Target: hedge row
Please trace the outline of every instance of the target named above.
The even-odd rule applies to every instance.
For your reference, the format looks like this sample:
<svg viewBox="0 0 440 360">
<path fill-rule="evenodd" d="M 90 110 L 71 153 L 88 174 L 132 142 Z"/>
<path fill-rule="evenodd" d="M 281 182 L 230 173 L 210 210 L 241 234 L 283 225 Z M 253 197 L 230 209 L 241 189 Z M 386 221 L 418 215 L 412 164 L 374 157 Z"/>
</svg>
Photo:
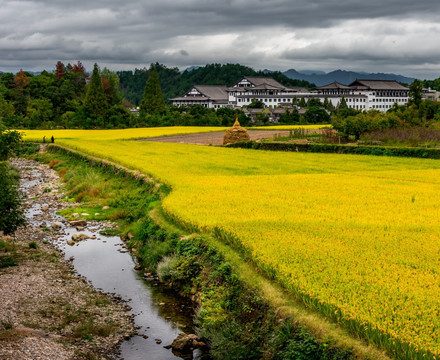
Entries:
<svg viewBox="0 0 440 360">
<path fill-rule="evenodd" d="M 389 156 L 408 157 L 423 158 L 440 159 L 440 149 L 426 148 L 391 147 L 369 146 L 348 145 L 336 144 L 304 144 L 264 142 L 247 141 L 249 142 L 242 142 L 227 145 L 227 147 L 253 149 L 275 151 L 311 152 L 316 153 L 327 153 L 350 154 L 372 155 L 381 156 Z"/>
</svg>

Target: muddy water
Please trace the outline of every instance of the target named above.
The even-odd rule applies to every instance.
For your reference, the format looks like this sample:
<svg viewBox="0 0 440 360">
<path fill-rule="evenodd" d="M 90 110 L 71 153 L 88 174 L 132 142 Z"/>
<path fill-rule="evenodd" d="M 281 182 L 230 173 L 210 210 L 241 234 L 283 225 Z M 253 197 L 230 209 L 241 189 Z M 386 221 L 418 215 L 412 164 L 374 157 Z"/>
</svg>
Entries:
<svg viewBox="0 0 440 360">
<path fill-rule="evenodd" d="M 46 216 L 41 208 L 45 205 L 34 200 L 26 211 L 26 215 L 32 226 L 38 226 L 42 228 L 50 228 L 53 221 L 61 222 L 62 227 L 57 238 L 54 243 L 64 254 L 65 258 L 71 260 L 77 273 L 86 278 L 94 287 L 115 295 L 126 301 L 131 308 L 130 312 L 134 317 L 134 321 L 139 333 L 121 344 L 119 359 L 128 360 L 162 360 L 183 358 L 188 359 L 209 359 L 209 355 L 199 350 L 187 355 L 173 354 L 172 350 L 165 349 L 164 345 L 170 344 L 182 330 L 187 333 L 195 332 L 192 318 L 194 310 L 189 302 L 168 288 L 154 281 L 146 281 L 140 272 L 134 270 L 135 262 L 131 255 L 125 248 L 120 238 L 115 236 L 107 237 L 100 234 L 101 225 L 94 223 L 79 232 L 68 224 L 64 218 L 52 212 Z M 96 237 L 96 239 L 89 239 L 70 246 L 66 242 L 76 233 L 81 233 Z M 34 180 L 35 184 L 23 182 L 21 187 L 25 191 L 39 182 Z"/>
</svg>

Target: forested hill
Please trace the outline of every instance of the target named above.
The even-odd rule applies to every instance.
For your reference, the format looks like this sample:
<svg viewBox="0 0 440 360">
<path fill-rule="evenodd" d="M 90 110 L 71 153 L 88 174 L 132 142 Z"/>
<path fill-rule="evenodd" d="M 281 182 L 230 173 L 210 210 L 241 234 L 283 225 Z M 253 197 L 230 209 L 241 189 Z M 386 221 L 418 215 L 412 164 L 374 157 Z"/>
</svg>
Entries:
<svg viewBox="0 0 440 360">
<path fill-rule="evenodd" d="M 118 71 L 117 74 L 120 79 L 120 87 L 124 97 L 134 105 L 139 105 L 143 95 L 145 84 L 154 66 L 158 72 L 162 91 L 166 100 L 183 94 L 187 91 L 194 85 L 221 85 L 232 86 L 244 76 L 259 76 L 272 77 L 285 86 L 313 88 L 315 86 L 307 81 L 290 79 L 280 72 L 274 72 L 267 74 L 261 71 L 256 71 L 252 68 L 237 64 L 211 64 L 188 71 L 181 72 L 176 68 L 168 68 L 161 64 L 156 63 L 151 65 L 149 69 L 135 69 L 135 71 Z"/>
</svg>

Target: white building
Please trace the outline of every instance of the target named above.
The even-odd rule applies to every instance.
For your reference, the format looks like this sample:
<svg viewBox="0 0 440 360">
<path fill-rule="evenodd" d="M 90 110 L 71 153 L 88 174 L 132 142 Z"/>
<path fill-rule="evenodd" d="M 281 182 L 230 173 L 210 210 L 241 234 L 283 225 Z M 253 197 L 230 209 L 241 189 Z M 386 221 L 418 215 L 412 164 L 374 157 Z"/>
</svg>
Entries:
<svg viewBox="0 0 440 360">
<path fill-rule="evenodd" d="M 348 107 L 361 110 L 369 110 L 374 109 L 384 112 L 391 108 L 394 104 L 405 105 L 408 101 L 409 88 L 406 87 L 393 80 L 357 80 L 347 86 L 343 85 L 336 82 L 323 86 L 317 88 L 318 96 L 322 101 L 325 97 L 336 106 L 341 101 L 343 95 Z"/>
<path fill-rule="evenodd" d="M 216 109 L 222 107 L 228 106 L 228 96 L 226 91 L 228 87 L 224 86 L 204 85 L 195 85 L 192 89 L 185 94 L 180 97 L 170 99 L 174 105 L 179 106 L 183 106 L 199 104 L 207 108 L 212 108 Z"/>
<path fill-rule="evenodd" d="M 340 104 L 343 96 L 349 108 L 367 111 L 373 109 L 384 112 L 391 108 L 394 104 L 403 105 L 408 102 L 409 89 L 393 80 L 357 80 L 348 86 L 335 82 L 324 86 L 318 87 L 313 91 L 302 88 L 285 87 L 272 78 L 268 77 L 244 77 L 233 86 L 228 88 L 221 86 L 195 86 L 187 93 L 181 97 L 171 99 L 174 105 L 187 105 L 198 104 L 210 108 L 217 108 L 226 106 L 233 107 L 241 107 L 249 105 L 254 99 L 263 102 L 266 107 L 276 107 L 291 104 L 295 98 L 299 101 L 302 97 L 307 100 L 316 98 L 324 102 L 325 98 L 336 107 Z"/>
<path fill-rule="evenodd" d="M 291 104 L 294 98 L 301 94 L 311 94 L 306 88 L 290 88 L 282 85 L 271 77 L 243 77 L 237 84 L 227 89 L 228 95 L 228 103 L 233 106 L 243 107 L 248 105 L 255 99 L 263 102 L 266 107 L 274 107 L 288 103 Z"/>
</svg>

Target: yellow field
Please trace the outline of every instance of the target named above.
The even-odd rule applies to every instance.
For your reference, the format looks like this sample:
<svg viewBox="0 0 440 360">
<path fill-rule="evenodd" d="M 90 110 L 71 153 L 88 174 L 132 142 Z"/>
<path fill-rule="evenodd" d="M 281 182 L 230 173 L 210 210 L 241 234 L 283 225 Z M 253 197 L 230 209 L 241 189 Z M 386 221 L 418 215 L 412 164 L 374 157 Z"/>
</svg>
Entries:
<svg viewBox="0 0 440 360">
<path fill-rule="evenodd" d="M 440 354 L 440 203 L 438 192 L 440 185 L 440 161 L 434 160 L 346 155 L 270 152 L 179 144 L 121 141 L 113 140 L 133 137 L 136 130 L 118 130 L 117 136 L 112 132 L 84 132 L 61 131 L 56 135 L 58 143 L 109 159 L 154 176 L 171 185 L 173 190 L 163 203 L 164 209 L 182 222 L 193 224 L 203 230 L 218 228 L 218 234 L 240 243 L 259 265 L 275 276 L 308 304 L 370 338 L 411 358 L 427 353 L 426 359 Z M 31 132 L 31 137 L 42 137 L 41 133 Z M 148 136 L 148 130 L 143 130 L 141 137 Z M 390 335 L 391 339 L 383 339 L 383 334 Z"/>
</svg>

